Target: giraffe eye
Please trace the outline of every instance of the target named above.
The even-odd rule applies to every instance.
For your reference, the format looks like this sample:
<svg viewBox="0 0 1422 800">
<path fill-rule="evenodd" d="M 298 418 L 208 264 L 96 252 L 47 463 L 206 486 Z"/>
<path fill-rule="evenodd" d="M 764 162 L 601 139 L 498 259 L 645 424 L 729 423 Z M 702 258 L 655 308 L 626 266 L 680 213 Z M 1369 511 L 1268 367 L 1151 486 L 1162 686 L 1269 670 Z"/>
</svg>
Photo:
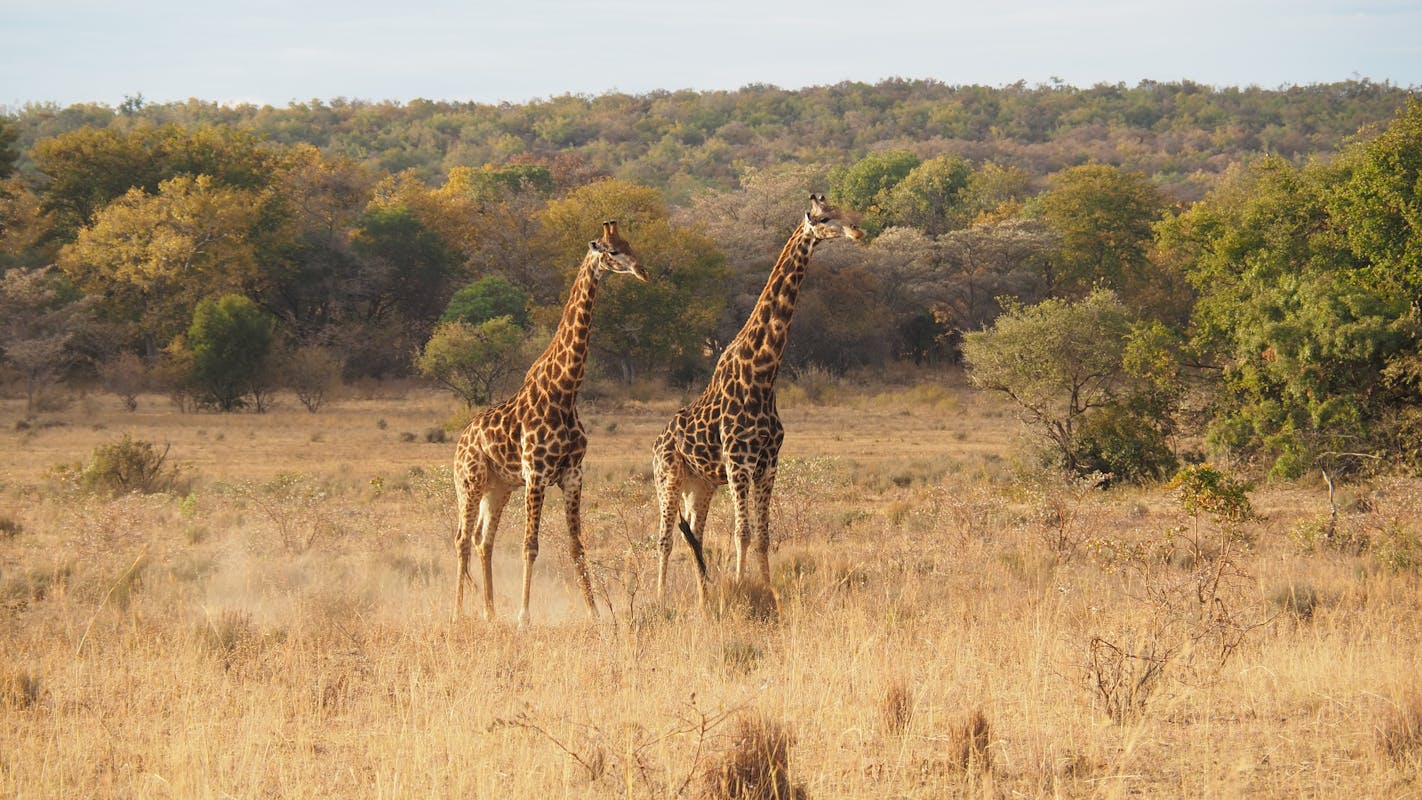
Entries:
<svg viewBox="0 0 1422 800">
<path fill-rule="evenodd" d="M 616 249 L 608 250 L 608 254 L 614 257 L 620 255 L 620 251 Z"/>
</svg>

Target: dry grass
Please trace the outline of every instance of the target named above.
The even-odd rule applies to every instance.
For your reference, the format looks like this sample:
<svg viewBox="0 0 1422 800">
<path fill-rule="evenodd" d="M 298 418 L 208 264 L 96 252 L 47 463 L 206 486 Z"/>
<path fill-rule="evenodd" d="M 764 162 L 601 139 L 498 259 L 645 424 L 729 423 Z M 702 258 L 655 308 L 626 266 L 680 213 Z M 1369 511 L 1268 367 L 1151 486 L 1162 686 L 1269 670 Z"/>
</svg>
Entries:
<svg viewBox="0 0 1422 800">
<path fill-rule="evenodd" d="M 17 430 L 21 403 L 0 400 L 0 791 L 18 797 L 806 797 L 1422 797 L 1415 665 L 1422 662 L 1422 482 L 1395 479 L 1354 486 L 1335 541 L 1296 535 L 1328 510 L 1325 489 L 1307 484 L 1261 488 L 1235 564 L 1242 576 L 1220 602 L 1251 627 L 1221 660 L 1184 634 L 1204 624 L 1175 602 L 1198 578 L 1199 560 L 1159 546 L 1165 533 L 1187 523 L 1163 488 L 1082 492 L 1024 477 L 1012 418 L 986 399 L 953 386 L 868 393 L 837 385 L 829 404 L 786 402 L 787 447 L 775 504 L 774 591 L 738 587 L 723 577 L 731 559 L 725 497 L 714 504 L 707 548 L 717 575 L 717 602 L 701 609 L 686 548 L 676 549 L 669 602 L 654 602 L 656 520 L 648 470 L 650 444 L 678 400 L 589 404 L 584 525 L 602 616 L 586 620 L 571 575 L 558 499 L 547 509 L 529 631 L 514 631 L 522 507 L 511 502 L 496 549 L 496 625 L 471 613 L 452 626 L 450 447 L 421 436 L 453 413 L 452 404 L 433 394 L 343 399 L 311 415 L 293 401 L 268 415 L 182 415 L 146 395 L 132 415 L 111 398 L 89 398 Z M 107 497 L 74 493 L 50 472 L 126 435 L 164 445 L 191 481 L 182 493 Z M 1114 719 L 1094 682 L 1091 647 L 1098 638 L 1118 645 L 1181 644 L 1137 712 Z"/>
</svg>

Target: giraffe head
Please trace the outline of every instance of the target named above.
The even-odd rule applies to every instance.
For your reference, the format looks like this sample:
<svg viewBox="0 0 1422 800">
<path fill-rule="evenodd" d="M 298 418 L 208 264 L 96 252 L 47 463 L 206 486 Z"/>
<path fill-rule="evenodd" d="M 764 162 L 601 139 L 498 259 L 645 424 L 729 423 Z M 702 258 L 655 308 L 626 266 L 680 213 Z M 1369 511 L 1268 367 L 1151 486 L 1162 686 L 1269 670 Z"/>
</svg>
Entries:
<svg viewBox="0 0 1422 800">
<path fill-rule="evenodd" d="M 823 194 L 816 195 L 812 193 L 810 197 L 810 209 L 806 215 L 804 224 L 818 240 L 846 237 L 856 241 L 863 239 L 864 232 L 858 227 L 859 215 L 847 209 L 842 209 L 829 203 Z"/>
<path fill-rule="evenodd" d="M 640 265 L 628 242 L 619 235 L 616 221 L 610 220 L 602 223 L 603 234 L 600 238 L 589 242 L 589 257 L 596 258 L 596 268 L 599 275 L 604 272 L 629 274 L 646 283 L 649 278 L 647 273 Z"/>
</svg>

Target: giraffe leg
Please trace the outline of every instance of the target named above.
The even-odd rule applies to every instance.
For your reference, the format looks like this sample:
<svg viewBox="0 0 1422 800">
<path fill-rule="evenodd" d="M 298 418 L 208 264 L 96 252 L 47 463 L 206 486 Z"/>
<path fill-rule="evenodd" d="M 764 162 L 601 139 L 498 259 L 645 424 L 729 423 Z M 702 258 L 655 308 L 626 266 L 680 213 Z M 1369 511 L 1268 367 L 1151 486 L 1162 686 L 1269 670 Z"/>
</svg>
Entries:
<svg viewBox="0 0 1422 800">
<path fill-rule="evenodd" d="M 495 618 L 492 579 L 492 560 L 494 540 L 502 514 L 510 494 L 510 488 L 501 484 L 496 484 L 489 487 L 479 506 L 479 551 L 484 591 L 484 614 L 486 621 L 493 622 Z"/>
<path fill-rule="evenodd" d="M 574 467 L 568 471 L 562 482 L 566 519 L 570 541 L 570 552 L 576 577 L 591 618 L 597 618 L 597 613 L 581 537 L 581 519 L 580 508 L 582 477 L 581 467 Z"/>
<path fill-rule="evenodd" d="M 714 485 L 698 479 L 688 482 L 688 490 L 683 495 L 683 508 L 694 537 L 705 547 L 706 540 L 705 533 L 710 504 L 716 489 Z M 699 596 L 703 606 L 708 602 L 709 579 L 703 571 L 699 577 Z"/>
<path fill-rule="evenodd" d="M 529 625 L 529 608 L 533 567 L 538 553 L 538 531 L 546 486 L 537 478 L 528 478 L 525 485 L 526 519 L 525 534 L 523 551 L 524 565 L 521 601 L 521 608 L 518 618 L 518 624 L 521 629 Z"/>
<path fill-rule="evenodd" d="M 734 528 L 736 555 L 735 560 L 735 573 L 737 582 L 743 580 L 746 557 L 751 541 L 752 528 L 751 517 L 754 488 L 750 471 L 743 468 L 728 471 L 729 483 L 734 515 Z"/>
<path fill-rule="evenodd" d="M 771 582 L 768 555 L 770 539 L 770 508 L 775 478 L 775 468 L 772 464 L 756 483 L 754 495 L 755 515 L 756 553 L 762 579 L 768 587 Z"/>
<path fill-rule="evenodd" d="M 674 454 L 659 452 L 654 455 L 654 475 L 660 512 L 660 523 L 658 539 L 659 560 L 658 564 L 657 597 L 659 602 L 664 600 L 669 560 L 675 528 L 679 520 L 679 511 L 677 503 L 682 477 L 680 467 Z"/>
<path fill-rule="evenodd" d="M 465 585 L 470 580 L 469 567 L 473 538 L 477 532 L 480 498 L 484 490 L 484 472 L 477 463 L 464 475 L 456 475 L 457 530 L 455 545 L 457 557 L 456 584 L 456 594 L 452 620 L 457 620 L 462 613 Z"/>
</svg>

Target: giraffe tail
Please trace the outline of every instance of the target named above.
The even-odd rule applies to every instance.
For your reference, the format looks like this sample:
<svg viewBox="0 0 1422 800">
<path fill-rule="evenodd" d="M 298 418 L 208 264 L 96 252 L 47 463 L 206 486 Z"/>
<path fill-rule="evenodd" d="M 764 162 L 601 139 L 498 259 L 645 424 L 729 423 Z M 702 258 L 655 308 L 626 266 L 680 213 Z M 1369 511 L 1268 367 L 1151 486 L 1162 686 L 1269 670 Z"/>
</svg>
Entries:
<svg viewBox="0 0 1422 800">
<path fill-rule="evenodd" d="M 701 577 L 703 581 L 708 579 L 707 569 L 702 547 L 702 543 L 697 539 L 688 522 L 684 519 L 679 519 L 679 526 L 682 533 L 688 544 L 691 548 L 697 564 Z"/>
</svg>

